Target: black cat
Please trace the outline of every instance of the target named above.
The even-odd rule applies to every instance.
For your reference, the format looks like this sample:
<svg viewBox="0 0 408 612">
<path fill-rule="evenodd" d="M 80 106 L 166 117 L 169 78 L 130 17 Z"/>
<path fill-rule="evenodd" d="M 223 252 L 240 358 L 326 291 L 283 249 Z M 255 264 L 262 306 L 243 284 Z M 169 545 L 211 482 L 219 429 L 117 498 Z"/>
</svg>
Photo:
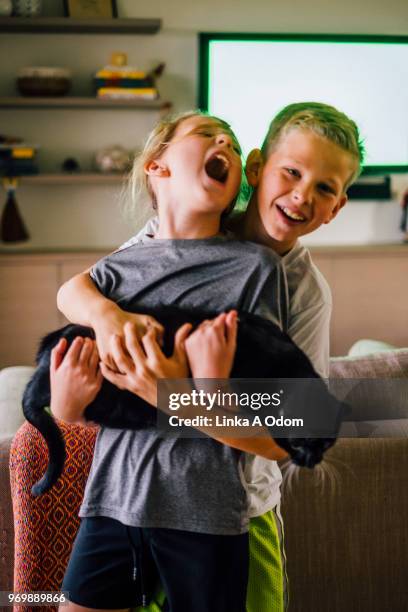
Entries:
<svg viewBox="0 0 408 612">
<path fill-rule="evenodd" d="M 256 315 L 240 312 L 239 319 L 237 348 L 231 378 L 281 379 L 294 378 L 319 378 L 308 358 L 278 326 Z M 66 456 L 64 442 L 59 429 L 53 418 L 43 409 L 50 404 L 50 352 L 61 338 L 66 337 L 69 346 L 76 336 L 95 338 L 93 329 L 77 325 L 68 325 L 49 334 L 41 341 L 36 360 L 38 366 L 25 390 L 23 398 L 23 409 L 25 417 L 43 435 L 49 450 L 49 463 L 45 474 L 32 488 L 33 495 L 38 496 L 52 487 L 62 473 Z M 85 419 L 112 428 L 137 429 L 156 425 L 157 411 L 145 401 L 130 392 L 120 390 L 105 379 L 97 397 L 84 411 Z M 288 452 L 296 465 L 312 467 L 322 460 L 324 452 L 334 444 L 344 409 L 329 393 L 322 380 L 320 391 L 326 404 L 335 415 L 335 427 L 330 437 L 315 438 L 279 437 L 275 439 L 276 443 Z M 214 313 L 188 312 L 166 307 L 159 311 L 148 310 L 165 328 L 163 350 L 166 355 L 172 354 L 175 331 L 184 323 L 189 322 L 196 326 L 204 319 L 214 317 Z M 290 401 L 280 414 L 288 415 Z"/>
</svg>

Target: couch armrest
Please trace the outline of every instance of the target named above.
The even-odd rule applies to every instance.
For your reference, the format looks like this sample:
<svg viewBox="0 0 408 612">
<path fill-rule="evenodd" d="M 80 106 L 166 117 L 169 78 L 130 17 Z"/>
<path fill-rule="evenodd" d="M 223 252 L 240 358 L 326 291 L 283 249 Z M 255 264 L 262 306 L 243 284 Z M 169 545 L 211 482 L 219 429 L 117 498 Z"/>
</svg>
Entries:
<svg viewBox="0 0 408 612">
<path fill-rule="evenodd" d="M 51 489 L 39 497 L 33 497 L 31 493 L 32 486 L 44 474 L 48 461 L 48 452 L 43 436 L 26 421 L 16 434 L 11 445 L 10 459 L 11 488 L 13 501 L 15 542 L 14 573 L 14 591 L 59 591 L 61 586 L 73 543 L 79 524 L 78 512 L 92 460 L 94 446 L 98 428 L 57 421 L 65 442 L 67 457 L 62 475 Z M 15 612 L 28 612 L 27 606 L 15 606 Z M 49 606 L 47 612 L 55 612 L 58 606 Z"/>
<path fill-rule="evenodd" d="M 406 587 L 408 566 L 408 532 L 407 527 L 408 505 L 408 440 L 393 438 L 358 439 L 339 439 L 326 456 L 328 467 L 337 470 L 336 480 L 331 480 L 326 474 L 324 487 L 318 486 L 318 472 L 303 470 L 292 479 L 291 490 L 283 491 L 282 513 L 284 518 L 290 592 L 293 610 L 311 610 L 318 612 L 362 609 L 377 612 L 408 609 L 408 591 Z"/>
<path fill-rule="evenodd" d="M 10 486 L 9 458 L 12 436 L 4 438 L 0 438 L 0 591 L 13 590 L 14 545 L 14 534 L 12 504 Z"/>
</svg>

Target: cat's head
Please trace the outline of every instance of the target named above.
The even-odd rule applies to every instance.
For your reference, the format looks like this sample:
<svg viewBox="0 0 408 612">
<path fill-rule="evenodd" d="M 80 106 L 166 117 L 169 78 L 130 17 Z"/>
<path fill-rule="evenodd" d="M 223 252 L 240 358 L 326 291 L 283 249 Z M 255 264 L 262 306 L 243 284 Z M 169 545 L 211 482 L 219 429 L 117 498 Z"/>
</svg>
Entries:
<svg viewBox="0 0 408 612">
<path fill-rule="evenodd" d="M 317 465 L 323 460 L 325 452 L 335 444 L 337 438 L 276 438 L 275 440 L 278 445 L 289 453 L 291 459 L 294 464 L 300 467 L 314 468 Z"/>
</svg>

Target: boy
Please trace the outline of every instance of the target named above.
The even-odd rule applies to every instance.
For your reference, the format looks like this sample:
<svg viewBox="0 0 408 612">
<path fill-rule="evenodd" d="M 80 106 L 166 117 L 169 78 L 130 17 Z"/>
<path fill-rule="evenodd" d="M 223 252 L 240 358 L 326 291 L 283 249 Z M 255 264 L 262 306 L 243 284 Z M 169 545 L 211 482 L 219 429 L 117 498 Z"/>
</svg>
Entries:
<svg viewBox="0 0 408 612">
<path fill-rule="evenodd" d="M 363 149 L 356 124 L 336 109 L 322 103 L 300 103 L 287 106 L 272 121 L 261 150 L 255 150 L 248 156 L 246 172 L 249 183 L 254 189 L 247 211 L 232 219 L 231 228 L 239 237 L 258 242 L 270 247 L 282 256 L 289 285 L 290 310 L 287 332 L 311 360 L 318 372 L 324 377 L 328 376 L 329 352 L 329 326 L 331 310 L 331 294 L 325 279 L 314 265 L 307 249 L 297 241 L 300 237 L 333 220 L 347 201 L 346 191 L 358 175 L 363 158 Z M 251 454 L 245 464 L 245 478 L 251 524 L 250 535 L 251 556 L 247 606 L 249 612 L 263 612 L 282 609 L 284 605 L 280 576 L 283 572 L 283 563 L 279 557 L 283 552 L 279 507 L 281 474 L 277 464 L 264 458 L 257 440 L 253 440 Z M 123 335 L 123 325 L 126 318 L 143 328 L 149 319 L 118 313 L 97 291 L 85 272 L 61 287 L 58 297 L 59 307 L 69 319 L 86 324 L 90 323 L 92 312 L 104 313 L 104 328 L 97 341 L 101 358 L 111 364 L 109 338 L 113 334 Z M 153 219 L 130 243 L 140 240 L 147 234 L 154 234 L 157 228 L 157 221 Z M 82 288 L 79 302 L 77 289 Z M 262 549 L 262 541 L 268 543 Z"/>
</svg>

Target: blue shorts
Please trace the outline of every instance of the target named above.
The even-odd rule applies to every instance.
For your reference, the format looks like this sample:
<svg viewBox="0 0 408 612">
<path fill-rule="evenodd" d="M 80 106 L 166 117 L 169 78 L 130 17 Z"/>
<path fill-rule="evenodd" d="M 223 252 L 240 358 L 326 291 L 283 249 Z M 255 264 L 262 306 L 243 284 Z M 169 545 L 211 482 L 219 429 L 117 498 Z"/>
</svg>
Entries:
<svg viewBox="0 0 408 612">
<path fill-rule="evenodd" d="M 177 530 L 157 528 L 142 528 L 127 526 L 114 519 L 103 517 L 92 517 L 82 519 L 61 589 L 67 592 L 69 601 L 86 607 L 107 609 L 128 608 L 148 604 L 159 581 L 163 586 L 166 596 L 166 603 L 162 611 L 175 612 L 246 612 L 246 593 L 248 578 L 248 534 L 234 536 L 206 534 Z"/>
</svg>

